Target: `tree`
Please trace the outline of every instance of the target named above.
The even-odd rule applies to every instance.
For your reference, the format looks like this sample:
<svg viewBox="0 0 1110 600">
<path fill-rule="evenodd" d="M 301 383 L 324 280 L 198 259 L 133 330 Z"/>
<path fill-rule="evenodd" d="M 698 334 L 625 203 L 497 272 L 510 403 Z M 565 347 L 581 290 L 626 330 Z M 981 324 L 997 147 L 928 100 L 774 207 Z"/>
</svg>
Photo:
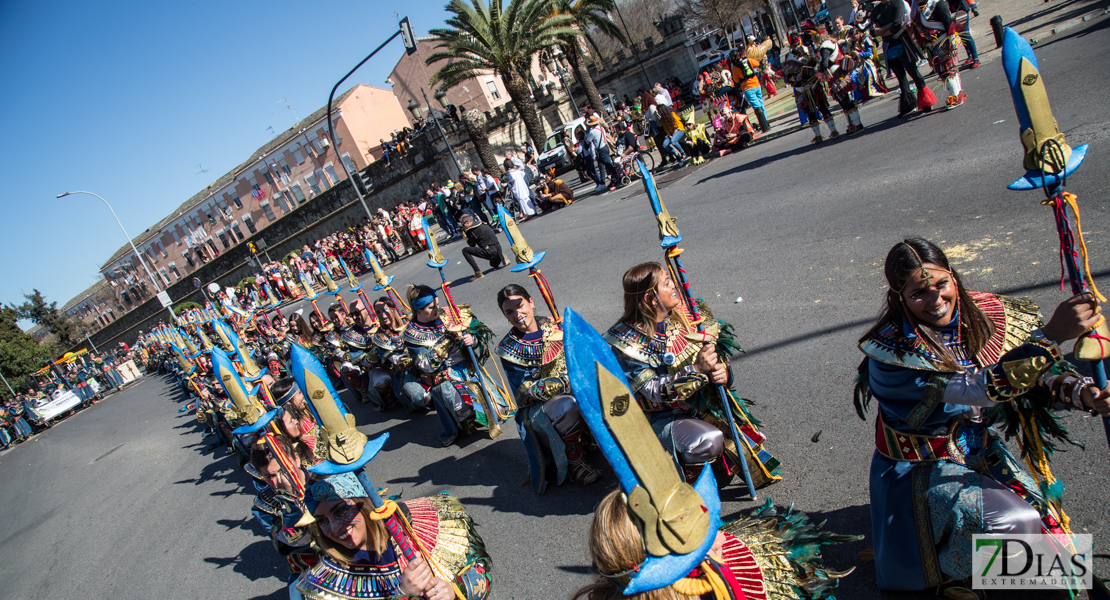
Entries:
<svg viewBox="0 0 1110 600">
<path fill-rule="evenodd" d="M 35 289 L 31 294 L 24 294 L 25 302 L 18 306 L 10 306 L 17 314 L 19 318 L 26 319 L 41 326 L 48 331 L 56 336 L 58 343 L 64 348 L 72 347 L 80 341 L 86 328 L 84 323 L 79 320 L 70 318 L 57 308 L 57 302 L 47 304 L 46 299 L 39 290 Z"/>
<path fill-rule="evenodd" d="M 34 338 L 22 330 L 17 323 L 21 318 L 17 310 L 11 306 L 2 306 L 0 310 L 0 371 L 12 387 L 18 389 L 23 378 L 33 373 L 49 359 L 48 349 L 38 344 Z M 0 396 L 7 398 L 10 394 L 6 386 L 0 386 Z"/>
<path fill-rule="evenodd" d="M 586 93 L 588 104 L 603 115 L 605 110 L 601 97 L 585 65 L 582 43 L 587 42 L 596 54 L 600 54 L 600 50 L 591 32 L 595 30 L 618 40 L 624 44 L 628 41 L 617 26 L 607 14 L 616 8 L 614 0 L 555 0 L 558 13 L 572 18 L 571 22 L 577 34 L 561 36 L 560 46 L 570 65 L 573 76 Z"/>
<path fill-rule="evenodd" d="M 504 0 L 471 0 L 471 7 L 461 0 L 451 0 L 445 9 L 451 16 L 445 21 L 449 28 L 432 29 L 429 33 L 438 43 L 436 48 L 441 50 L 426 58 L 427 66 L 442 61 L 448 62 L 432 75 L 430 84 L 449 89 L 469 79 L 493 72 L 499 76 L 524 123 L 529 137 L 536 148 L 542 148 L 547 136 L 535 107 L 525 75 L 531 69 L 532 59 L 541 50 L 559 43 L 561 36 L 576 34 L 576 30 L 569 26 L 570 16 L 552 13 L 552 0 L 510 0 L 507 8 L 503 7 Z"/>
<path fill-rule="evenodd" d="M 722 29 L 726 35 L 735 30 L 743 16 L 755 10 L 762 2 L 758 0 L 679 0 L 678 5 L 680 10 L 691 20 L 690 24 L 696 27 L 705 27 L 711 29 Z"/>
<path fill-rule="evenodd" d="M 472 109 L 463 112 L 460 119 L 470 139 L 479 155 L 485 170 L 495 176 L 502 171 L 489 141 L 485 115 L 476 109 Z"/>
<path fill-rule="evenodd" d="M 623 17 L 621 25 L 622 31 L 626 28 L 629 45 L 633 42 L 640 44 L 641 52 L 646 46 L 644 40 L 649 37 L 653 38 L 656 43 L 660 43 L 663 38 L 655 24 L 656 20 L 662 20 L 665 16 L 674 12 L 676 8 L 676 0 L 615 0 L 616 7 L 620 9 L 620 13 Z M 625 44 L 618 39 L 605 35 L 595 36 L 596 42 L 602 56 L 612 57 L 616 51 L 622 49 Z"/>
</svg>

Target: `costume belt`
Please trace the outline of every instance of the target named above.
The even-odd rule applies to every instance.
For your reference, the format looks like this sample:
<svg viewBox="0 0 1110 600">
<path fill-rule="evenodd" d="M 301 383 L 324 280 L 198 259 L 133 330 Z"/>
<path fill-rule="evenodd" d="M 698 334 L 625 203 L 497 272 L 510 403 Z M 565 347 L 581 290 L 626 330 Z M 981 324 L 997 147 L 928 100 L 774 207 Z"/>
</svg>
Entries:
<svg viewBox="0 0 1110 600">
<path fill-rule="evenodd" d="M 881 455 L 896 461 L 915 462 L 934 462 L 944 460 L 950 460 L 959 464 L 965 464 L 966 455 L 954 441 L 960 438 L 962 426 L 958 422 L 954 422 L 946 435 L 930 435 L 914 434 L 898 431 L 885 424 L 880 413 L 876 421 L 876 448 Z"/>
</svg>

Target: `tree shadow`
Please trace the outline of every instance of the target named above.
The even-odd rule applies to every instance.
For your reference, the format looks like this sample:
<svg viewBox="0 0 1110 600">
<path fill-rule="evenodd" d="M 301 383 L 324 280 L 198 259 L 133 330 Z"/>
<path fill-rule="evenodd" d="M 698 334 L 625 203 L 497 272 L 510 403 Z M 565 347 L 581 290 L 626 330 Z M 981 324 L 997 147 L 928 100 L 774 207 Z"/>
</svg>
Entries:
<svg viewBox="0 0 1110 600">
<path fill-rule="evenodd" d="M 1066 22 L 1110 5 L 1110 1 L 1106 0 L 1091 4 L 1087 3 L 1082 0 L 1057 0 L 1050 3 L 1046 3 L 1042 9 L 1005 24 L 1022 34 L 1032 31 L 1035 28 L 1046 28 L 1056 24 Z M 1033 22 L 1053 14 L 1051 19 L 1038 23 Z M 1030 25 L 1022 29 L 1025 24 Z"/>
<path fill-rule="evenodd" d="M 1041 49 L 1063 41 L 1085 37 L 1091 34 L 1098 33 L 1110 26 L 1110 19 L 1102 18 L 1096 24 L 1086 27 L 1077 27 L 1075 31 L 1057 36 L 1054 36 L 1050 39 L 1042 43 L 1037 44 L 1036 49 Z M 1101 4 L 1110 4 L 1110 2 L 1105 2 Z"/>
<path fill-rule="evenodd" d="M 239 554 L 229 557 L 209 557 L 202 559 L 207 563 L 215 565 L 217 569 L 222 569 L 230 566 L 235 572 L 243 575 L 252 581 L 272 577 L 284 582 L 287 574 L 287 568 L 284 563 L 274 551 L 273 546 L 269 539 L 261 539 L 245 547 Z"/>
</svg>

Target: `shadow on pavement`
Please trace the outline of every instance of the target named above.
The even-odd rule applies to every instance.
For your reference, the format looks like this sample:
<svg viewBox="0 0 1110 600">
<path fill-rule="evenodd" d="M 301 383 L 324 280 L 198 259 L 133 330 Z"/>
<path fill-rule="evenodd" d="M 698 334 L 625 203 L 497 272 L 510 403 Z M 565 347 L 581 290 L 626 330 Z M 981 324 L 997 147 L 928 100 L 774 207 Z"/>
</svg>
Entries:
<svg viewBox="0 0 1110 600">
<path fill-rule="evenodd" d="M 1088 27 L 1078 28 L 1072 32 L 1053 37 L 1043 43 L 1039 43 L 1036 47 L 1037 51 L 1053 44 L 1074 38 L 1081 38 L 1091 34 L 1099 32 L 1110 27 L 1110 18 L 1103 17 L 1098 23 Z M 1110 4 L 1109 2 L 1103 4 Z M 1081 16 L 1082 14 L 1076 16 Z"/>
<path fill-rule="evenodd" d="M 284 582 L 288 572 L 285 565 L 275 559 L 275 553 L 272 544 L 269 539 L 262 539 L 245 547 L 238 555 L 224 558 L 216 557 L 210 557 L 203 559 L 205 563 L 214 564 L 219 570 L 231 565 L 234 571 L 243 575 L 252 581 L 272 577 Z M 287 598 L 287 591 L 282 588 L 281 592 L 285 592 Z"/>
<path fill-rule="evenodd" d="M 1081 0 L 1058 0 L 1051 3 L 1046 3 L 1043 9 L 1029 14 L 1013 21 L 1006 23 L 1006 25 L 1024 34 L 1035 29 L 1049 29 L 1054 25 L 1066 22 L 1110 5 L 1107 1 L 1092 4 Z M 1054 15 L 1049 19 L 1038 23 L 1036 21 L 1050 15 Z M 1031 26 L 1024 28 L 1020 27 L 1027 24 Z"/>
</svg>

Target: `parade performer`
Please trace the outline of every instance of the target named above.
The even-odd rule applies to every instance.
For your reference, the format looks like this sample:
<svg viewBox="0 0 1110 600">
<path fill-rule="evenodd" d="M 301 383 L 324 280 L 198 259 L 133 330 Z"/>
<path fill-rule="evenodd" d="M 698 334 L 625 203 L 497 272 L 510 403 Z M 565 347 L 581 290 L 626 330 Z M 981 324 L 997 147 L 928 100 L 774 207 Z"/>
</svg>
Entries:
<svg viewBox="0 0 1110 600">
<path fill-rule="evenodd" d="M 383 599 L 405 597 L 417 597 L 438 600 L 481 600 L 489 596 L 491 562 L 471 519 L 457 499 L 447 493 L 390 504 L 392 514 L 397 515 L 428 558 L 406 559 L 400 544 L 389 535 L 381 513 L 371 506 L 364 488 L 352 473 L 342 473 L 327 477 L 309 488 L 309 502 L 314 521 L 310 529 L 321 554 L 319 563 L 300 578 L 297 588 L 307 598 L 322 600 L 341 598 Z"/>
<path fill-rule="evenodd" d="M 549 456 L 556 469 L 556 483 L 561 485 L 569 473 L 571 480 L 584 485 L 596 482 L 602 474 L 586 461 L 583 441 L 585 426 L 567 378 L 561 328 L 554 319 L 535 316 L 535 304 L 527 290 L 517 284 L 509 284 L 497 294 L 498 305 L 512 328 L 495 350 L 515 394 L 518 410 L 515 416 L 519 434 L 528 455 L 530 484 L 537 494 L 545 493 L 547 484 L 546 470 Z"/>
<path fill-rule="evenodd" d="M 478 380 L 481 376 L 487 383 L 486 389 L 498 390 L 484 370 L 479 372 L 466 358 L 466 348 L 477 349 L 476 358 L 479 366 L 488 358 L 487 344 L 493 333 L 484 324 L 472 315 L 468 305 L 457 305 L 458 315 L 448 308 L 441 308 L 436 290 L 424 285 L 414 285 L 409 288 L 407 295 L 408 302 L 413 308 L 413 319 L 405 328 L 402 337 L 406 347 L 413 360 L 413 367 L 406 381 L 406 392 L 413 404 L 427 406 L 428 398 L 433 402 L 443 430 L 439 438 L 444 447 L 451 445 L 459 435 L 466 435 L 475 431 L 478 425 L 487 425 L 500 419 L 497 414 L 491 420 L 484 410 L 480 413 L 476 410 L 483 392 Z M 408 391 L 410 382 L 420 384 L 427 390 L 425 398 L 418 401 Z M 486 400 L 497 404 L 502 412 L 508 412 L 509 403 L 498 391 Z"/>
<path fill-rule="evenodd" d="M 811 143 L 816 144 L 823 142 L 820 125 L 823 119 L 829 130 L 829 138 L 833 139 L 839 136 L 825 90 L 825 85 L 816 77 L 816 61 L 800 38 L 796 36 L 791 40 L 791 47 L 783 62 L 784 80 L 793 86 L 797 106 L 804 114 L 814 134 Z"/>
<path fill-rule="evenodd" d="M 782 510 L 767 502 L 748 517 L 723 525 L 720 518 L 721 503 L 712 469 L 702 466 L 692 483 L 675 472 L 671 456 L 660 443 L 640 406 L 629 398 L 634 393 L 610 347 L 583 318 L 568 307 L 564 319 L 569 377 L 585 419 L 618 478 L 621 487 L 603 498 L 595 513 L 589 536 L 590 556 L 601 577 L 574 594 L 574 599 L 611 600 L 615 598 L 729 600 L 758 597 L 773 600 L 828 598 L 840 579 L 853 571 L 835 572 L 823 563 L 822 547 L 855 540 L 862 536 L 841 536 L 824 531 L 792 507 Z"/>
<path fill-rule="evenodd" d="M 694 481 L 704 464 L 716 464 L 723 476 L 727 469 L 729 476 L 738 469 L 738 455 L 733 440 L 728 439 L 729 427 L 717 404 L 713 385 L 727 385 L 731 380 L 728 363 L 719 359 L 720 355 L 728 356 L 735 347 L 731 325 L 715 320 L 704 303 L 699 307 L 710 335 L 705 343 L 692 342 L 687 336 L 696 332 L 687 324 L 694 320 L 662 265 L 652 262 L 635 266 L 625 273 L 622 285 L 624 292 L 624 312 L 619 321 L 606 332 L 604 337 L 616 350 L 624 372 L 631 383 L 637 401 L 648 415 L 659 438 L 689 481 Z M 756 489 L 780 478 L 777 460 L 768 456 L 752 460 L 751 451 L 766 454 L 760 446 L 765 438 L 755 427 L 759 424 L 747 414 L 746 401 L 738 403 L 744 410 L 740 427 L 745 448 L 744 452 Z M 729 448 L 728 466 L 716 462 L 726 448 L 726 438 Z"/>
<path fill-rule="evenodd" d="M 827 84 L 827 88 L 841 107 L 848 122 L 846 133 L 851 135 L 863 129 L 858 107 L 852 93 L 855 87 L 852 77 L 855 66 L 855 59 L 842 51 L 840 39 L 819 31 L 815 40 L 816 44 L 817 74 L 818 78 Z"/>
<path fill-rule="evenodd" d="M 339 373 L 348 388 L 356 393 L 361 403 L 371 404 L 378 410 L 384 410 L 383 401 L 377 389 L 369 385 L 369 380 L 360 365 L 369 344 L 369 338 L 363 328 L 355 326 L 346 309 L 341 304 L 334 304 L 327 310 L 334 328 L 325 334 L 325 338 L 328 342 L 332 368 Z"/>
<path fill-rule="evenodd" d="M 307 469 L 310 473 L 327 477 L 309 486 L 303 504 L 289 502 L 290 516 L 300 508 L 304 512 L 297 524 L 307 523 L 320 553 L 320 562 L 300 578 L 296 589 L 307 597 L 318 600 L 332 600 L 336 598 L 390 598 L 407 595 L 439 599 L 481 600 L 489 596 L 491 560 L 464 507 L 454 498 L 446 494 L 401 502 L 382 499 L 363 467 L 384 447 L 388 433 L 371 440 L 356 430 L 354 417 L 346 412 L 328 381 L 321 364 L 304 348 L 292 346 L 290 369 L 323 431 L 328 443 L 328 460 Z"/>
<path fill-rule="evenodd" d="M 950 10 L 947 0 L 922 0 L 919 4 L 914 30 L 919 39 L 920 44 L 928 48 L 928 58 L 933 67 L 934 71 L 947 88 L 948 94 L 945 109 L 950 110 L 963 104 L 966 99 L 966 94 L 962 89 L 957 61 L 961 40 L 955 18 Z"/>
<path fill-rule="evenodd" d="M 410 336 L 444 335 L 435 331 L 436 325 L 452 336 L 434 344 L 435 353 L 412 354 L 417 367 L 426 373 L 439 372 L 434 381 L 424 383 L 441 386 L 432 396 L 438 401 L 437 413 L 444 428 L 441 440 L 446 446 L 458 434 L 461 417 L 473 415 L 475 422 L 467 424 L 466 429 L 473 429 L 475 424 L 485 424 L 492 440 L 502 435 L 501 423 L 511 417 L 515 409 L 507 390 L 496 385 L 483 366 L 488 356 L 487 344 L 492 334 L 486 326 L 472 316 L 467 305 L 457 305 L 453 298 L 448 280 L 443 269 L 448 264 L 425 220 L 422 225 L 429 243 L 429 260 L 425 266 L 436 269 L 441 279 L 441 287 L 446 305 L 441 314 L 435 292 L 425 286 L 410 287 L 410 300 L 419 297 L 422 309 L 413 304 L 414 318 L 406 329 L 405 340 L 411 350 Z M 441 383 L 469 381 L 466 387 L 477 394 L 463 393 L 465 389 L 456 385 L 454 393 Z M 477 355 L 473 346 L 475 341 L 479 342 Z M 425 325 L 431 323 L 434 329 L 428 329 Z"/>
<path fill-rule="evenodd" d="M 906 4 L 903 0 L 882 0 L 873 12 L 874 34 L 882 37 L 885 47 L 884 55 L 889 69 L 894 72 L 899 82 L 900 92 L 899 117 L 904 117 L 916 109 L 927 113 L 937 101 L 936 97 L 926 84 L 917 69 L 918 50 L 912 39 L 912 34 L 906 27 L 908 20 Z M 916 99 L 910 83 L 916 86 Z M 907 75 L 911 81 L 907 82 Z"/>
<path fill-rule="evenodd" d="M 680 466 L 684 464 L 691 475 L 699 462 L 711 462 L 723 452 L 728 463 L 717 465 L 729 480 L 733 474 L 741 474 L 751 499 L 756 499 L 756 489 L 782 478 L 778 472 L 779 462 L 761 447 L 765 439 L 748 410 L 749 401 L 738 397 L 728 386 L 731 379 L 729 360 L 734 351 L 740 351 L 730 324 L 714 318 L 703 301 L 692 295 L 690 278 L 682 262 L 682 235 L 658 193 L 653 175 L 640 160 L 636 162 L 656 221 L 667 269 L 656 263 L 644 263 L 627 271 L 624 278 L 624 315 L 605 335 L 618 351 L 643 407 L 653 413 L 657 432 Z"/>
<path fill-rule="evenodd" d="M 732 79 L 741 97 L 737 99 L 736 106 L 738 111 L 742 108 L 744 99 L 751 106 L 762 131 L 767 134 L 771 128 L 765 112 L 762 95 L 762 88 L 759 76 L 762 71 L 761 65 L 773 42 L 769 39 L 759 45 L 750 45 L 744 51 L 734 50 L 730 59 Z"/>
<path fill-rule="evenodd" d="M 859 341 L 865 358 L 860 366 L 854 403 L 862 419 L 872 397 L 879 403 L 870 479 L 871 509 L 878 587 L 884 590 L 917 590 L 941 586 L 958 586 L 970 576 L 973 533 L 1067 533 L 1068 521 L 1059 504 L 1064 487 L 1051 476 L 1046 456 L 1069 435 L 1053 413 L 1059 407 L 1110 413 L 1110 394 L 1078 374 L 1064 359 L 1058 344 L 1081 335 L 1102 320 L 1096 300 L 1080 294 L 1062 303 L 1045 324 L 1032 301 L 970 291 L 937 245 L 922 239 L 908 239 L 895 245 L 885 258 L 884 273 L 889 286 L 880 319 Z M 995 429 L 1017 439 L 1030 470 L 1027 474 L 1000 439 Z"/>
<path fill-rule="evenodd" d="M 384 373 L 389 379 L 393 395 L 404 405 L 409 413 L 430 410 L 432 406 L 423 386 L 415 381 L 406 383 L 406 376 L 413 363 L 404 342 L 403 333 L 407 325 L 406 319 L 394 308 L 391 300 L 383 295 L 374 302 L 373 308 L 380 320 L 380 327 L 370 338 L 372 346 L 370 361 L 373 366 L 373 377 L 380 378 L 379 372 Z"/>
</svg>

